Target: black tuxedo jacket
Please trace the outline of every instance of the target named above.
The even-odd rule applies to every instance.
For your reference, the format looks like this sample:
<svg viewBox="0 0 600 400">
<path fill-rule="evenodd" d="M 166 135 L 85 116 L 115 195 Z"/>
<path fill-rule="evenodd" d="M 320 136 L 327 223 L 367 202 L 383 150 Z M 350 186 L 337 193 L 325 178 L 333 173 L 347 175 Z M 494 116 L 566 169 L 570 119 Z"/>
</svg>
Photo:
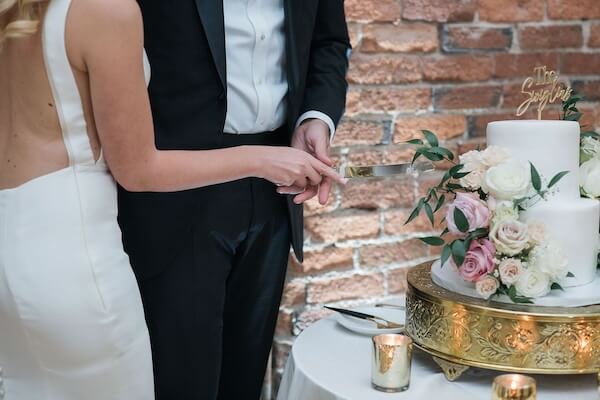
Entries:
<svg viewBox="0 0 600 400">
<path fill-rule="evenodd" d="M 143 14 L 145 30 L 145 47 L 153 70 L 149 90 L 155 128 L 156 146 L 162 150 L 194 150 L 219 148 L 227 111 L 226 61 L 223 4 L 222 0 L 138 0 Z M 290 140 L 297 118 L 306 111 L 317 110 L 329 115 L 336 124 L 343 114 L 347 87 L 346 76 L 350 46 L 344 12 L 343 0 L 283 0 L 285 10 L 286 62 L 289 85 L 286 129 Z M 120 221 L 129 238 L 139 237 L 142 242 L 135 244 L 147 248 L 147 260 L 130 253 L 133 263 L 152 270 L 169 262 L 159 254 L 152 254 L 152 248 L 159 247 L 163 254 L 176 245 L 172 241 L 182 238 L 177 232 L 185 229 L 190 220 L 190 207 L 195 207 L 194 191 L 164 194 L 152 193 L 135 194 L 119 189 Z M 293 244 L 297 258 L 302 259 L 303 230 L 302 209 L 290 203 Z"/>
</svg>

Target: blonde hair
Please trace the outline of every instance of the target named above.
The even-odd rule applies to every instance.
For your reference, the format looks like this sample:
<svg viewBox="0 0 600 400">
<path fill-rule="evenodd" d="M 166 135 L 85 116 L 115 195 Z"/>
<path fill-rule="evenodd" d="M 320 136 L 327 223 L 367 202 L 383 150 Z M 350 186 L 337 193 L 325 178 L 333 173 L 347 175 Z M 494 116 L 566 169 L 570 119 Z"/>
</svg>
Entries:
<svg viewBox="0 0 600 400">
<path fill-rule="evenodd" d="M 50 0 L 0 0 L 0 51 L 5 41 L 10 38 L 15 38 L 24 37 L 35 34 L 39 28 L 40 20 L 45 4 Z"/>
</svg>

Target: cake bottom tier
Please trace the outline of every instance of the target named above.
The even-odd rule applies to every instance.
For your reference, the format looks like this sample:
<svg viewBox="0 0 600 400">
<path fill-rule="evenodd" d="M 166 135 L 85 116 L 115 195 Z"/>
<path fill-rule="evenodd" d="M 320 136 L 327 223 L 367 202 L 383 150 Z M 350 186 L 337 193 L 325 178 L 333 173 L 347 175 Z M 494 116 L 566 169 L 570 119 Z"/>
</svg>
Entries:
<svg viewBox="0 0 600 400">
<path fill-rule="evenodd" d="M 569 263 L 569 270 L 574 276 L 562 283 L 564 288 L 590 284 L 596 277 L 597 258 L 600 247 L 600 237 L 599 233 L 600 219 L 600 201 L 580 198 L 570 201 L 553 201 L 541 203 L 523 213 L 524 219 L 529 222 L 540 222 L 546 225 L 547 231 L 551 239 L 555 241 L 561 248 Z"/>
</svg>

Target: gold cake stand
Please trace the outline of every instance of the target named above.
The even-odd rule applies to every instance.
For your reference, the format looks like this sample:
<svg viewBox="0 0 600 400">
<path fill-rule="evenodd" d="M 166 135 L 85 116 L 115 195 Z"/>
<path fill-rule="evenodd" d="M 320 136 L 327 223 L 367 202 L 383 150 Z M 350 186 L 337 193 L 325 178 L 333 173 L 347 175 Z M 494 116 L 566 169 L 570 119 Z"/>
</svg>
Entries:
<svg viewBox="0 0 600 400">
<path fill-rule="evenodd" d="M 433 284 L 431 277 L 431 262 L 414 268 L 408 274 L 408 287 L 406 303 L 406 329 L 418 348 L 431 355 L 444 372 L 447 379 L 454 382 L 470 367 L 475 367 L 500 371 L 534 374 L 598 374 L 600 380 L 600 306 L 569 308 L 543 307 L 528 305 L 517 305 L 486 301 L 456 294 Z"/>
</svg>

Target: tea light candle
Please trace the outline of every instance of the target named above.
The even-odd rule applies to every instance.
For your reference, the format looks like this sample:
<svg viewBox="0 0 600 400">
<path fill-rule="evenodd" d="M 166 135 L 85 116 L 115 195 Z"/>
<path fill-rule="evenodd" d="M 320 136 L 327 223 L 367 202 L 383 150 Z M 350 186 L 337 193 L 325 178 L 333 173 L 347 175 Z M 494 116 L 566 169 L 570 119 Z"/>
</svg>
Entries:
<svg viewBox="0 0 600 400">
<path fill-rule="evenodd" d="M 494 380 L 493 389 L 492 400 L 536 400 L 537 394 L 536 381 L 532 378 L 527 376 L 515 374 L 500 375 Z"/>
<path fill-rule="evenodd" d="M 409 389 L 410 381 L 413 342 L 410 337 L 398 334 L 385 334 L 373 337 L 372 376 L 372 386 L 378 390 L 388 392 L 400 392 Z"/>
</svg>

